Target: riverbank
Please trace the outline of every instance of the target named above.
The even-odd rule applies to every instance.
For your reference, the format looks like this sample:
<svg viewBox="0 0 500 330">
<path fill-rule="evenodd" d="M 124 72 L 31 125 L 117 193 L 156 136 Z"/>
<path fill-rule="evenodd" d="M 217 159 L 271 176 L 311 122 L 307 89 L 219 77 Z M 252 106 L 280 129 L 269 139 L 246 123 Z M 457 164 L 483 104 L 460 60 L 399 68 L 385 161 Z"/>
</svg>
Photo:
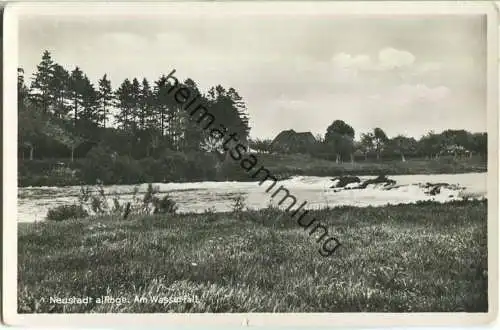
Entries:
<svg viewBox="0 0 500 330">
<path fill-rule="evenodd" d="M 297 205 L 306 200 L 305 209 L 344 206 L 384 206 L 388 204 L 394 205 L 429 200 L 444 202 L 457 199 L 486 197 L 487 173 L 467 173 L 461 174 L 414 175 L 389 175 L 388 180 L 395 181 L 395 185 L 376 184 L 366 186 L 367 182 L 379 181 L 375 176 L 345 177 L 341 178 L 356 178 L 363 182 L 356 188 L 354 183 L 338 188 L 333 177 L 319 177 L 299 176 L 278 182 L 297 198 Z M 159 197 L 168 194 L 177 204 L 179 213 L 202 213 L 209 209 L 218 212 L 232 211 L 235 198 L 243 199 L 246 206 L 254 210 L 266 208 L 270 204 L 277 205 L 287 192 L 282 191 L 273 198 L 271 193 L 265 191 L 271 183 L 260 185 L 256 182 L 230 181 L 221 182 L 206 181 L 187 183 L 153 183 L 159 190 Z M 67 187 L 35 187 L 18 189 L 18 220 L 31 222 L 36 221 L 43 221 L 49 209 L 62 205 L 78 203 L 82 186 L 69 186 Z M 108 203 L 113 204 L 113 196 L 117 195 L 123 202 L 132 201 L 136 188 L 141 195 L 147 191 L 148 183 L 137 185 L 114 185 L 102 187 L 108 198 Z M 99 186 L 92 186 L 91 189 L 96 193 L 100 190 Z M 432 189 L 439 186 L 441 188 L 433 194 Z M 290 201 L 285 201 L 282 206 L 286 207 Z M 441 187 L 445 183 L 448 187 Z"/>
<path fill-rule="evenodd" d="M 104 161 L 94 162 L 84 159 L 71 163 L 67 160 L 27 161 L 19 161 L 18 181 L 19 187 L 56 186 L 65 186 L 87 184 L 95 184 L 98 179 L 107 185 L 116 184 L 135 184 L 147 182 L 177 182 L 222 181 L 255 181 L 261 178 L 252 178 L 235 162 L 230 161 L 224 166 L 219 168 L 217 159 L 206 154 L 202 155 L 185 155 L 178 153 L 171 157 L 159 159 L 148 158 L 139 160 L 135 160 L 130 158 L 119 160 L 115 163 L 106 165 Z M 338 164 L 333 161 L 315 158 L 305 154 L 291 154 L 287 155 L 271 154 L 256 154 L 259 164 L 265 167 L 277 178 L 283 180 L 297 175 L 310 176 L 375 175 L 447 174 L 487 172 L 487 163 L 480 157 L 459 160 L 452 157 L 445 157 L 430 160 L 422 159 L 408 159 L 405 163 L 399 160 L 379 161 L 360 161 Z"/>
<path fill-rule="evenodd" d="M 311 215 L 320 220 L 343 245 L 327 259 L 318 253 L 318 243 L 283 212 L 272 208 L 255 211 L 221 213 L 183 214 L 168 216 L 135 216 L 127 221 L 105 217 L 54 223 L 19 224 L 18 238 L 19 270 L 18 304 L 20 313 L 43 312 L 295 312 L 487 312 L 487 201 L 458 201 L 444 204 L 426 202 L 409 205 L 358 208 L 344 207 L 312 211 Z M 123 297 L 131 303 L 115 304 L 60 305 L 48 301 L 49 297 L 99 297 L 106 296 Z M 148 294 L 171 297 L 191 296 L 196 298 L 196 303 L 157 304 L 132 301 Z"/>
</svg>

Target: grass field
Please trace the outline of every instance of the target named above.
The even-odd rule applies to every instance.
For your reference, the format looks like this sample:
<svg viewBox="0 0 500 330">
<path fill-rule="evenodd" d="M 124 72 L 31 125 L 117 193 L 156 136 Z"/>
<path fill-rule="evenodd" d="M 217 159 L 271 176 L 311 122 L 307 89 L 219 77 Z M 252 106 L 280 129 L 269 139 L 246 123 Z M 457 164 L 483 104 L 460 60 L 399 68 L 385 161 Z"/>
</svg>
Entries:
<svg viewBox="0 0 500 330">
<path fill-rule="evenodd" d="M 18 309 L 20 313 L 49 312 L 299 312 L 487 312 L 487 201 L 466 201 L 443 204 L 430 203 L 366 208 L 345 207 L 315 211 L 312 215 L 328 225 L 330 234 L 338 238 L 343 245 L 330 257 L 322 257 L 318 252 L 319 244 L 284 213 L 275 209 L 237 213 L 136 217 L 128 220 L 101 218 L 19 225 L 18 266 Z M 122 297 L 128 301 L 120 303 L 58 304 L 50 302 L 50 297 L 66 298 L 71 297 Z M 134 301 L 136 297 L 151 296 L 196 297 L 197 301 L 165 304 Z"/>
</svg>

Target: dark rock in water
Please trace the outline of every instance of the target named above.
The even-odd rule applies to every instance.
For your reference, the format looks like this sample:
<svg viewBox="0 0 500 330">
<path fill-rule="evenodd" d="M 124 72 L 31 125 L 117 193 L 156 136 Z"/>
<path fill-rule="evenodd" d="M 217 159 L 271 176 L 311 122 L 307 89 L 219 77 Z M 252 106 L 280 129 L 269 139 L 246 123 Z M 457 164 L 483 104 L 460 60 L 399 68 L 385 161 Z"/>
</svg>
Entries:
<svg viewBox="0 0 500 330">
<path fill-rule="evenodd" d="M 436 186 L 432 188 L 429 193 L 430 195 L 434 196 L 440 193 L 440 190 L 441 186 Z"/>
<path fill-rule="evenodd" d="M 424 186 L 426 188 L 443 187 L 448 187 L 451 185 L 448 183 L 431 183 L 427 182 Z"/>
<path fill-rule="evenodd" d="M 426 193 L 429 195 L 434 196 L 441 193 L 441 188 L 444 187 L 451 187 L 453 186 L 447 183 L 429 183 L 427 182 L 424 186 L 424 188 L 431 189 Z"/>
<path fill-rule="evenodd" d="M 346 190 L 365 189 L 368 185 L 373 184 L 384 184 L 384 187 L 392 186 L 396 184 L 396 181 L 388 178 L 384 175 L 380 175 L 373 179 L 369 179 L 363 182 L 362 182 L 360 178 L 355 176 L 345 176 L 337 177 L 330 180 L 337 181 L 331 188 L 343 188 Z M 357 186 L 351 187 L 346 187 L 347 185 L 352 183 L 361 183 Z"/>
<path fill-rule="evenodd" d="M 369 179 L 364 182 L 360 185 L 358 189 L 365 189 L 368 185 L 373 184 L 379 184 L 384 183 L 384 186 L 387 186 L 396 184 L 396 181 L 388 178 L 384 175 L 379 175 L 377 178 L 373 179 Z"/>
<path fill-rule="evenodd" d="M 391 190 L 397 189 L 402 187 L 405 185 L 385 185 L 383 189 L 384 190 L 388 191 Z"/>
<path fill-rule="evenodd" d="M 361 181 L 362 180 L 358 177 L 354 176 L 340 176 L 330 180 L 334 181 L 338 180 L 339 181 L 330 188 L 342 188 L 351 183 L 360 183 Z"/>
</svg>

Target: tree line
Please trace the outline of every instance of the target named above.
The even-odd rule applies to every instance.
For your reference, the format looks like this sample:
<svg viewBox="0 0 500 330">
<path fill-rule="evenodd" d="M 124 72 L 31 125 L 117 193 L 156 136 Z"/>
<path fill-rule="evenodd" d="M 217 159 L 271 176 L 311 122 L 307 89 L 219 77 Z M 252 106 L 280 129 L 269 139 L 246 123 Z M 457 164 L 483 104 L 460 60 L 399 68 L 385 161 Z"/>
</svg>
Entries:
<svg viewBox="0 0 500 330">
<path fill-rule="evenodd" d="M 317 135 L 314 142 L 300 144 L 295 141 L 285 148 L 282 143 L 268 139 L 254 139 L 249 142 L 249 146 L 253 151 L 268 153 L 308 153 L 314 156 L 335 160 L 337 163 L 349 161 L 356 159 L 372 160 L 391 159 L 400 158 L 404 163 L 407 157 L 417 157 L 431 159 L 438 159 L 442 156 L 452 156 L 456 159 L 461 158 L 469 158 L 476 154 L 486 160 L 487 154 L 487 132 L 472 133 L 465 130 L 457 130 L 449 129 L 439 133 L 430 131 L 419 139 L 400 135 L 389 138 L 382 128 L 377 127 L 370 132 L 361 133 L 359 141 L 355 139 L 355 131 L 353 127 L 341 120 L 336 120 L 328 126 L 324 135 Z"/>
<path fill-rule="evenodd" d="M 122 183 L 220 180 L 248 180 L 245 173 L 227 163 L 220 141 L 216 140 L 179 105 L 169 92 L 171 86 L 167 75 L 161 74 L 154 82 L 144 78 L 126 78 L 114 88 L 109 77 L 105 72 L 95 85 L 79 66 L 68 70 L 54 61 L 50 53 L 45 51 L 28 84 L 22 68 L 18 69 L 17 85 L 18 93 L 18 136 L 19 176 L 21 185 L 66 185 L 101 181 L 105 183 Z M 307 143 L 302 143 L 299 137 L 286 149 L 270 140 L 249 139 L 250 128 L 247 107 L 243 99 L 234 88 L 217 85 L 202 93 L 194 81 L 188 78 L 183 83 L 199 96 L 199 103 L 207 107 L 220 125 L 237 134 L 239 140 L 257 152 L 278 153 L 308 153 L 315 157 L 341 162 L 396 158 L 417 157 L 438 158 L 444 155 L 452 155 L 456 158 L 479 155 L 485 158 L 487 153 L 487 133 L 471 133 L 464 130 L 447 130 L 439 134 L 431 132 L 419 139 L 402 136 L 389 138 L 381 128 L 361 134 L 361 139 L 355 140 L 355 129 L 342 120 L 335 120 L 326 130 L 325 134 L 316 137 L 310 136 Z M 64 159 L 66 170 L 61 170 L 58 166 L 59 159 Z"/>
<path fill-rule="evenodd" d="M 120 155 L 125 155 L 137 159 L 148 157 L 155 157 L 169 151 L 195 152 L 200 151 L 212 151 L 217 149 L 212 140 L 168 94 L 169 84 L 164 73 L 156 81 L 152 82 L 145 78 L 125 78 L 114 90 L 107 74 L 103 74 L 95 86 L 78 65 L 70 71 L 54 61 L 50 52 L 45 50 L 28 87 L 22 67 L 18 70 L 19 155 L 21 159 L 72 158 L 85 156 L 92 148 L 105 147 Z M 207 105 L 220 123 L 235 130 L 242 139 L 247 139 L 250 131 L 246 103 L 233 87 L 225 89 L 221 84 L 210 88 L 203 94 L 193 80 L 188 78 L 183 82 L 201 97 L 201 102 Z"/>
</svg>

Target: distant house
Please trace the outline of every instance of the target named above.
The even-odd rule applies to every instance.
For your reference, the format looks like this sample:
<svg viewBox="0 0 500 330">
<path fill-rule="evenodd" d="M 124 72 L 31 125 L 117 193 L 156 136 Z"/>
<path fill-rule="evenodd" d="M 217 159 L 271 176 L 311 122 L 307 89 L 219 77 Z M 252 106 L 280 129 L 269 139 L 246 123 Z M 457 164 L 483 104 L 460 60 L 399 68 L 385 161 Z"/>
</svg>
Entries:
<svg viewBox="0 0 500 330">
<path fill-rule="evenodd" d="M 304 153 L 308 152 L 313 148 L 317 141 L 311 132 L 296 132 L 292 130 L 286 130 L 279 133 L 272 142 L 271 146 L 273 150 L 280 152 L 289 153 Z"/>
</svg>

